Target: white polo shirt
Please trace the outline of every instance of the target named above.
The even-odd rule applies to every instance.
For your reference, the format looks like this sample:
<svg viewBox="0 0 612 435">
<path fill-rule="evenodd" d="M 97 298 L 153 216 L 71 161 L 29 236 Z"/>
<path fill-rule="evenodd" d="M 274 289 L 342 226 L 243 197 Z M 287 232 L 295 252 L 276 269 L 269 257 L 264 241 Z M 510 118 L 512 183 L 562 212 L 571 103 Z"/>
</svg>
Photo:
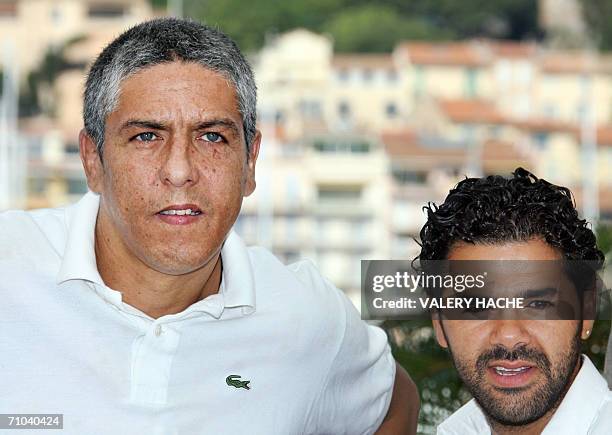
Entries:
<svg viewBox="0 0 612 435">
<path fill-rule="evenodd" d="M 236 233 L 230 233 L 222 249 L 223 273 L 220 291 L 188 307 L 183 312 L 154 319 L 122 301 L 121 293 L 105 286 L 97 270 L 93 236 L 100 197 L 90 192 L 74 205 L 67 208 L 0 212 L 0 413 L 64 414 L 64 434 L 111 434 L 223 434 L 371 434 L 379 427 L 389 407 L 396 369 L 384 332 L 363 322 L 347 297 L 321 276 L 311 262 L 303 261 L 287 267 L 262 248 L 246 248 Z"/>
<path fill-rule="evenodd" d="M 586 355 L 583 355 L 583 364 L 560 405 L 543 431 L 541 435 L 612 435 L 612 393 L 609 389 L 606 381 Z M 437 429 L 438 435 L 490 435 L 491 431 L 483 412 L 474 399 L 472 399 L 443 422 Z"/>
</svg>

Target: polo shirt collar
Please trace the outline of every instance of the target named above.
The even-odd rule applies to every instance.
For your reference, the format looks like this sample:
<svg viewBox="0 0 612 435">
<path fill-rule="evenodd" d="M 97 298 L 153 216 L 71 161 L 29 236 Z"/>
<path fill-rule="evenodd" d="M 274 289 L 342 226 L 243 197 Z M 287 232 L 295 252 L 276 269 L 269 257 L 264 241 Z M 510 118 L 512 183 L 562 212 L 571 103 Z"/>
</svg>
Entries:
<svg viewBox="0 0 612 435">
<path fill-rule="evenodd" d="M 56 280 L 58 285 L 70 280 L 81 280 L 88 281 L 114 293 L 119 293 L 106 287 L 97 269 L 95 251 L 95 228 L 99 206 L 99 195 L 89 191 L 75 204 L 66 208 L 67 239 L 63 257 Z M 255 309 L 255 289 L 254 276 L 248 251 L 242 240 L 232 229 L 226 238 L 221 251 L 223 268 L 222 281 L 219 292 L 193 304 L 184 311 L 205 311 L 219 319 L 224 309 L 241 307 L 244 314 L 251 314 Z M 109 299 L 118 302 L 112 294 Z"/>
<path fill-rule="evenodd" d="M 105 285 L 97 269 L 95 251 L 95 228 L 99 204 L 99 195 L 88 191 L 76 204 L 65 209 L 65 219 L 67 230 L 67 239 L 60 269 L 56 280 L 58 284 L 71 280 L 84 280 L 101 285 Z"/>
<path fill-rule="evenodd" d="M 543 435 L 550 435 L 562 433 L 584 433 L 592 425 L 596 418 L 602 404 L 609 392 L 608 386 L 606 382 L 589 358 L 584 355 L 582 361 L 582 366 L 579 371 L 566 394 L 563 400 L 544 430 Z"/>
</svg>

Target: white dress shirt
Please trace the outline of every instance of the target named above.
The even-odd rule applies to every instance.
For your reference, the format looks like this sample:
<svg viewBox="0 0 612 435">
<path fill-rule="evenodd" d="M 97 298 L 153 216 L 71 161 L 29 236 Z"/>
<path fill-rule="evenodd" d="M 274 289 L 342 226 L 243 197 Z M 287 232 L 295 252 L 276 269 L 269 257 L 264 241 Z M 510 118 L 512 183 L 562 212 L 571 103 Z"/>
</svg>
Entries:
<svg viewBox="0 0 612 435">
<path fill-rule="evenodd" d="M 612 435 L 612 393 L 609 389 L 607 383 L 586 355 L 583 355 L 582 366 L 560 405 L 543 431 L 541 435 Z M 490 435 L 491 431 L 484 414 L 479 405 L 472 399 L 443 422 L 438 428 L 437 433 L 441 435 Z"/>
<path fill-rule="evenodd" d="M 95 264 L 94 231 L 99 203 L 99 196 L 90 192 L 74 205 L 65 208 L 0 212 L 0 413 L 63 414 L 63 433 L 72 434 L 145 434 L 149 435 L 238 434 L 371 434 L 376 430 L 388 411 L 396 369 L 384 332 L 363 322 L 347 297 L 322 277 L 310 261 L 302 261 L 286 267 L 264 248 L 246 248 L 236 233 L 230 233 L 222 249 L 223 272 L 220 292 L 197 302 L 181 312 L 154 319 L 122 301 L 122 293 L 105 286 Z"/>
</svg>

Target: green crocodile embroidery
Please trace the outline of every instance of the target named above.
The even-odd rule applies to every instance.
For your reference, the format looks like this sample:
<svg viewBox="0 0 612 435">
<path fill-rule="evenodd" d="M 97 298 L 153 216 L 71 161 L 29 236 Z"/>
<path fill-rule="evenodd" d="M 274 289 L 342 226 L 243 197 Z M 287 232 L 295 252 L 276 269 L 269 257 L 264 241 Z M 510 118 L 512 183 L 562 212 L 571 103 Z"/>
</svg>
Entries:
<svg viewBox="0 0 612 435">
<path fill-rule="evenodd" d="M 226 378 L 226 382 L 228 386 L 232 386 L 236 388 L 244 388 L 248 390 L 250 390 L 250 385 L 249 387 L 250 380 L 240 380 L 241 376 L 239 375 L 231 375 Z"/>
</svg>

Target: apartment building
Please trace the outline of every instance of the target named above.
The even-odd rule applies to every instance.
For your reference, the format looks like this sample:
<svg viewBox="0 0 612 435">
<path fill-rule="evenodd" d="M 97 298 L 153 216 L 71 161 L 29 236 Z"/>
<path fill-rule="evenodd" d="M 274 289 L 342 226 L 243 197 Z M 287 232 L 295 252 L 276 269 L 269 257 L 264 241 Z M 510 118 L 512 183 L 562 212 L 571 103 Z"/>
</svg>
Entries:
<svg viewBox="0 0 612 435">
<path fill-rule="evenodd" d="M 148 0 L 1 0 L 0 5 L 0 54 L 9 54 L 11 70 L 16 71 L 18 86 L 23 92 L 27 87 L 29 73 L 39 69 L 44 58 L 50 55 L 60 58 L 63 63 L 61 74 L 55 79 L 50 87 L 45 84 L 39 88 L 39 99 L 48 112 L 54 113 L 52 118 L 40 117 L 19 119 L 19 135 L 10 134 L 18 144 L 15 148 L 26 149 L 28 164 L 20 171 L 26 179 L 24 183 L 28 193 L 26 201 L 20 201 L 11 206 L 29 207 L 43 207 L 70 202 L 82 195 L 87 189 L 78 153 L 78 133 L 82 125 L 82 93 L 87 66 L 108 42 L 130 26 L 154 16 Z M 10 166 L 18 164 L 11 161 Z"/>
</svg>

